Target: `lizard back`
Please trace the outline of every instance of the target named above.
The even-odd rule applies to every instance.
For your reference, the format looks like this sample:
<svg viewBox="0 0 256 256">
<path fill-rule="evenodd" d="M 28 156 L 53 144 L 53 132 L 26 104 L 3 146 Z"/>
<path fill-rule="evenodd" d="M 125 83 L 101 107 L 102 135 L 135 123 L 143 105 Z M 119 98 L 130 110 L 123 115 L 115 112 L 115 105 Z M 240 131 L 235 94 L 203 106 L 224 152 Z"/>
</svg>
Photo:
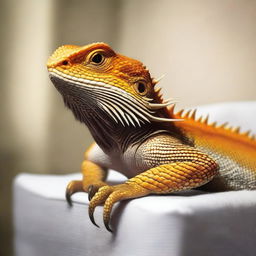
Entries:
<svg viewBox="0 0 256 256">
<path fill-rule="evenodd" d="M 217 126 L 217 123 L 208 124 L 208 118 L 202 119 L 203 118 L 195 119 L 195 111 L 182 114 L 183 110 L 174 115 L 173 109 L 169 109 L 170 116 L 174 116 L 176 118 L 183 118 L 184 122 L 177 122 L 175 125 L 182 129 L 189 138 L 193 139 L 194 146 L 211 156 L 219 165 L 219 174 L 213 180 L 213 181 L 204 186 L 205 189 L 218 191 L 221 190 L 227 190 L 252 189 L 256 189 L 256 141 L 254 136 L 250 136 L 248 132 L 241 133 L 239 128 L 235 128 L 229 127 L 225 124 Z"/>
</svg>

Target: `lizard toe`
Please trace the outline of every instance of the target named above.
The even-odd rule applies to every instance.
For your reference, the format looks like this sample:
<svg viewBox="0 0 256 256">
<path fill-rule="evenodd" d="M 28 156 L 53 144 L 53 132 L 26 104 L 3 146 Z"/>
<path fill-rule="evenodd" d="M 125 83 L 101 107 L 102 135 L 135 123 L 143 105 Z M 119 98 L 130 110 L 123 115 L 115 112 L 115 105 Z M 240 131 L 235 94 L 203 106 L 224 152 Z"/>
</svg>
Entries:
<svg viewBox="0 0 256 256">
<path fill-rule="evenodd" d="M 107 198 L 112 191 L 112 187 L 110 186 L 104 186 L 102 187 L 101 187 L 95 195 L 94 195 L 89 204 L 88 211 L 89 217 L 91 221 L 95 226 L 99 227 L 96 223 L 94 219 L 94 212 L 96 207 L 104 203 Z"/>
<path fill-rule="evenodd" d="M 107 230 L 111 232 L 113 232 L 109 225 L 110 224 L 111 216 L 112 209 L 114 204 L 118 201 L 125 199 L 124 193 L 123 192 L 119 190 L 114 190 L 116 191 L 112 192 L 106 200 L 104 204 L 103 214 L 103 218 L 104 224 Z"/>
</svg>

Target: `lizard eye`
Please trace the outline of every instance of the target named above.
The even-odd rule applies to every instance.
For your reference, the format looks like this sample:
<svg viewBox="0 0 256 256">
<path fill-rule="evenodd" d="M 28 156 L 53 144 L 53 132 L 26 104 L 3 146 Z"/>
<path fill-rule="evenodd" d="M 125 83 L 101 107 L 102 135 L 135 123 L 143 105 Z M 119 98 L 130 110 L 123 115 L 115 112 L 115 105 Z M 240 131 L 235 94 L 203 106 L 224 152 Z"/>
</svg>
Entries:
<svg viewBox="0 0 256 256">
<path fill-rule="evenodd" d="M 104 57 L 101 53 L 94 53 L 96 54 L 92 55 L 91 59 L 91 63 L 96 64 L 102 64 L 105 58 Z"/>
<path fill-rule="evenodd" d="M 136 85 L 134 86 L 137 93 L 138 93 L 143 96 L 147 94 L 148 90 L 148 89 L 147 85 L 145 81 L 140 81 L 134 84 Z"/>
</svg>

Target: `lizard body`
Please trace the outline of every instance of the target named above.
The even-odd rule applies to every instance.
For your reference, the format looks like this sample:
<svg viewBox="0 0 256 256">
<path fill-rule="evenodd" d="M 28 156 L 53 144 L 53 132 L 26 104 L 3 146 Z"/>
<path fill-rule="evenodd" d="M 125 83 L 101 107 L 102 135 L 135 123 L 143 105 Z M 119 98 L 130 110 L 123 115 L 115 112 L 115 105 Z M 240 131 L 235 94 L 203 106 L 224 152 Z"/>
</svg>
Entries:
<svg viewBox="0 0 256 256">
<path fill-rule="evenodd" d="M 71 205 L 71 195 L 81 191 L 88 192 L 90 202 L 89 207 L 89 217 L 96 226 L 93 216 L 95 208 L 99 205 L 104 204 L 103 218 L 106 228 L 110 231 L 109 224 L 111 211 L 114 203 L 122 200 L 144 196 L 150 194 L 164 194 L 198 187 L 212 191 L 251 189 L 256 189 L 256 143 L 254 138 L 246 133 L 240 133 L 238 129 L 233 129 L 208 123 L 207 119 L 196 119 L 194 111 L 183 114 L 183 110 L 175 114 L 173 101 L 163 101 L 161 94 L 155 86 L 157 81 L 151 78 L 150 73 L 141 62 L 116 53 L 105 43 L 95 43 L 83 47 L 68 45 L 58 48 L 48 60 L 47 65 L 51 80 L 63 97 L 65 104 L 73 113 L 78 120 L 86 124 L 95 140 L 94 144 L 86 151 L 82 167 L 83 179 L 69 182 L 65 196 Z M 114 169 L 126 175 L 128 179 L 125 183 L 113 186 L 109 186 L 105 181 L 108 169 Z"/>
</svg>

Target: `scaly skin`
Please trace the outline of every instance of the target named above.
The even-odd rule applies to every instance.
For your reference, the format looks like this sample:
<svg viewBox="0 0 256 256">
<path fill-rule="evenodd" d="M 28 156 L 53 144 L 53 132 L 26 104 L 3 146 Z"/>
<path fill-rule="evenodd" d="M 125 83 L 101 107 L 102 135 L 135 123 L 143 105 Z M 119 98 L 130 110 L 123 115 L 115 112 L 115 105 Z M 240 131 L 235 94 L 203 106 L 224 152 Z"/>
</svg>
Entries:
<svg viewBox="0 0 256 256">
<path fill-rule="evenodd" d="M 86 151 L 82 166 L 83 180 L 71 181 L 67 187 L 66 194 L 67 201 L 71 204 L 71 195 L 80 191 L 88 192 L 90 202 L 89 207 L 89 217 L 96 226 L 93 216 L 95 208 L 99 205 L 104 204 L 103 217 L 106 228 L 111 231 L 109 226 L 111 211 L 114 203 L 125 199 L 141 197 L 151 194 L 163 194 L 200 187 L 211 191 L 249 189 L 256 189 L 256 141 L 247 134 L 240 134 L 238 130 L 227 129 L 223 126 L 209 125 L 206 120 L 195 120 L 195 112 L 182 114 L 183 110 L 174 114 L 174 107 L 170 101 L 163 101 L 158 89 L 154 88 L 157 81 L 152 79 L 149 72 L 141 62 L 116 53 L 105 43 L 95 43 L 83 47 L 68 45 L 58 48 L 49 59 L 47 65 L 51 80 L 63 97 L 65 103 L 72 111 L 77 119 L 86 124 L 95 140 L 94 144 Z M 109 168 L 119 171 L 129 178 L 125 183 L 113 186 L 108 185 L 105 180 Z"/>
</svg>

